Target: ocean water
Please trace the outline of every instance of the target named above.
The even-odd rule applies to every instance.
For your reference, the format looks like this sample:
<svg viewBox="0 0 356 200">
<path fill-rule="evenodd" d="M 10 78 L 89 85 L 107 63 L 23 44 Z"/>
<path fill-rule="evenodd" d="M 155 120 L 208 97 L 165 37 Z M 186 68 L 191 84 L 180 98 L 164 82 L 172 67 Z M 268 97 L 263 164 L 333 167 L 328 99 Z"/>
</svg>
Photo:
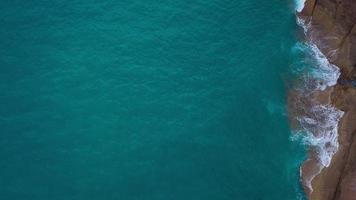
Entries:
<svg viewBox="0 0 356 200">
<path fill-rule="evenodd" d="M 285 0 L 262 1 L 258 0 L 184 0 L 176 1 L 130 0 L 112 1 L 82 0 L 34 1 L 4 0 L 0 8 L 0 166 L 0 197 L 5 200 L 187 200 L 298 200 L 303 198 L 299 182 L 299 167 L 306 155 L 303 145 L 290 139 L 291 135 L 286 110 L 287 91 L 293 76 L 291 67 L 298 57 L 291 51 L 297 42 L 297 27 L 294 14 L 294 2 Z"/>
</svg>

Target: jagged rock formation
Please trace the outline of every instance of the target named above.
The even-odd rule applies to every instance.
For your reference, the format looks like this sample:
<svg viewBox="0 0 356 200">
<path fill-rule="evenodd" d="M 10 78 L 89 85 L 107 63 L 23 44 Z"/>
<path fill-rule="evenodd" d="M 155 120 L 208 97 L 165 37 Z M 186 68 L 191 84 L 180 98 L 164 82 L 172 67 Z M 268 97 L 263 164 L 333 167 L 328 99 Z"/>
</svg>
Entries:
<svg viewBox="0 0 356 200">
<path fill-rule="evenodd" d="M 307 19 L 311 28 L 309 30 L 308 35 L 313 41 L 328 58 L 334 64 L 335 64 L 341 68 L 343 76 L 349 78 L 356 78 L 356 1 L 352 0 L 307 0 L 304 9 L 300 14 L 303 18 Z"/>
<path fill-rule="evenodd" d="M 321 51 L 325 54 L 330 62 L 338 66 L 341 71 L 341 75 L 339 79 L 338 84 L 327 90 L 327 95 L 333 105 L 345 113 L 339 124 L 339 142 L 340 144 L 338 152 L 335 154 L 329 167 L 323 169 L 312 181 L 312 191 L 304 184 L 307 195 L 310 200 L 356 200 L 356 89 L 353 83 L 356 78 L 356 0 L 307 0 L 304 8 L 298 16 L 304 20 L 308 26 L 307 37 L 318 46 Z M 311 159 L 302 166 L 302 181 L 313 169 L 313 160 Z"/>
</svg>

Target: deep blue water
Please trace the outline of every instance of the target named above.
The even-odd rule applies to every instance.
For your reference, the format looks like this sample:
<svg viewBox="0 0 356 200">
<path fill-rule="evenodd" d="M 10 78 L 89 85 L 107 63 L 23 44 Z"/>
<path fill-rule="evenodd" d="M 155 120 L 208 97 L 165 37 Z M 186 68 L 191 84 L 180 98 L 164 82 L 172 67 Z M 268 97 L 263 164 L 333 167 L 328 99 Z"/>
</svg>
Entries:
<svg viewBox="0 0 356 200">
<path fill-rule="evenodd" d="M 299 186 L 299 165 L 304 156 L 303 148 L 290 140 L 290 131 L 286 114 L 286 92 L 290 77 L 290 66 L 293 61 L 291 50 L 296 41 L 296 24 L 291 1 L 282 0 L 261 1 L 257 0 L 165 0 L 129 0 L 114 1 L 80 0 L 36 1 L 2 0 L 0 10 L 0 195 L 3 200 L 205 200 L 298 200 L 301 194 Z"/>
</svg>

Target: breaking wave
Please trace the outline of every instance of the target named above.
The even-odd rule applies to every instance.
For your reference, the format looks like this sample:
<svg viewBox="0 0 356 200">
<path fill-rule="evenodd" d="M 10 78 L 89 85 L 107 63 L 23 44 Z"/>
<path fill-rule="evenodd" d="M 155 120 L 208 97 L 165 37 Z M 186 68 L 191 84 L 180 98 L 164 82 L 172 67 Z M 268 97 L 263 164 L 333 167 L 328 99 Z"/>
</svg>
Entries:
<svg viewBox="0 0 356 200">
<path fill-rule="evenodd" d="M 337 151 L 339 146 L 338 139 L 338 123 L 343 114 L 343 112 L 335 108 L 330 105 L 315 105 L 310 108 L 310 112 L 306 116 L 298 117 L 297 118 L 300 128 L 295 133 L 292 140 L 300 140 L 306 145 L 311 146 L 318 156 L 318 162 L 324 167 L 329 167 L 332 157 Z"/>
<path fill-rule="evenodd" d="M 304 42 L 298 42 L 291 51 L 300 58 L 294 63 L 292 67 L 299 80 L 294 89 L 295 93 L 293 98 L 293 108 L 294 132 L 292 139 L 300 141 L 308 147 L 316 156 L 316 160 L 319 165 L 320 170 L 330 165 L 333 155 L 337 152 L 339 147 L 338 136 L 338 124 L 344 113 L 331 105 L 322 94 L 329 92 L 330 87 L 335 85 L 340 75 L 340 71 L 338 67 L 330 63 L 327 58 L 313 42 L 307 37 Z M 305 36 L 310 26 L 304 21 L 297 17 L 297 22 L 304 30 Z M 305 0 L 296 1 L 296 11 L 299 12 L 303 9 Z M 311 180 L 318 174 L 313 174 L 306 184 L 312 191 L 311 184 Z M 323 101 L 317 98 L 325 99 Z"/>
<path fill-rule="evenodd" d="M 295 0 L 295 8 L 297 12 L 301 12 L 303 10 L 304 6 L 306 0 Z"/>
<path fill-rule="evenodd" d="M 303 89 L 309 92 L 322 91 L 331 86 L 335 85 L 340 75 L 340 71 L 338 67 L 330 63 L 326 57 L 319 49 L 316 45 L 310 42 L 298 42 L 294 47 L 293 51 L 302 55 L 303 56 L 302 61 L 296 64 L 294 71 L 300 73 L 304 83 L 304 88 Z"/>
</svg>

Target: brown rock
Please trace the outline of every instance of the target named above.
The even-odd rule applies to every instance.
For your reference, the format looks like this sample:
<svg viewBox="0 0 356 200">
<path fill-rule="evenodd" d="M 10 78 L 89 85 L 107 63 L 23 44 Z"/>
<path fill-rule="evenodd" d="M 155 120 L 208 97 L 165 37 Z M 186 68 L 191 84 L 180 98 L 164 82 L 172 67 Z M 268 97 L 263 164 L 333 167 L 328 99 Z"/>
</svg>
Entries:
<svg viewBox="0 0 356 200">
<path fill-rule="evenodd" d="M 321 93 L 314 98 L 324 104 L 326 99 L 339 109 L 345 112 L 344 116 L 339 123 L 339 142 L 340 146 L 338 152 L 335 154 L 329 167 L 321 169 L 316 176 L 312 176 L 319 168 L 311 151 L 309 159 L 305 162 L 301 169 L 302 181 L 309 200 L 356 200 L 356 89 L 351 86 L 345 86 L 337 85 Z M 326 55 L 330 62 L 338 66 L 341 70 L 341 78 L 348 80 L 352 79 L 356 79 L 356 0 L 307 0 L 304 8 L 302 12 L 298 14 L 309 26 L 307 33 L 307 37 Z M 308 186 L 309 177 L 313 178 L 311 183 L 312 191 Z"/>
</svg>

